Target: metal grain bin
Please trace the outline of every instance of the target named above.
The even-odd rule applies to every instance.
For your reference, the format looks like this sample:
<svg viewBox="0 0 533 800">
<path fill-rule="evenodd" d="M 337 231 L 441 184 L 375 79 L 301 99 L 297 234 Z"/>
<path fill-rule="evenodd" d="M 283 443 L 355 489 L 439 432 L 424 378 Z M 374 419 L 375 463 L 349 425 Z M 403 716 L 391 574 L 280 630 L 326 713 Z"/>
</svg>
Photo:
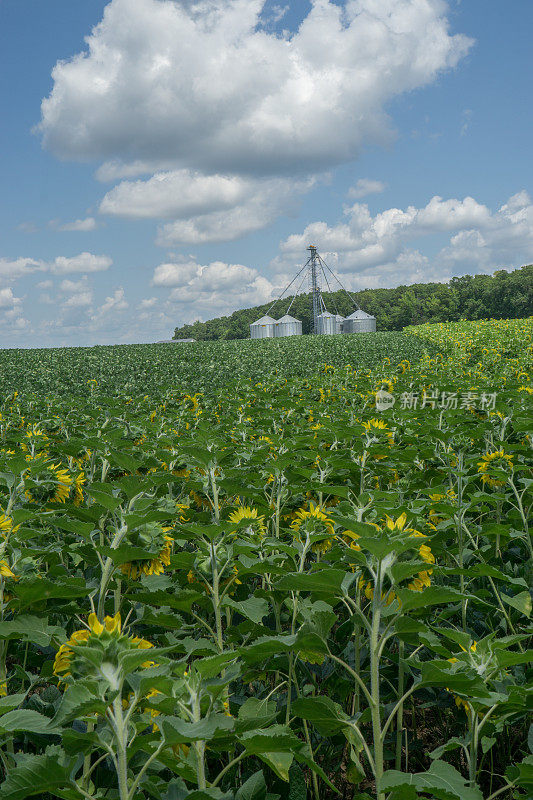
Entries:
<svg viewBox="0 0 533 800">
<path fill-rule="evenodd" d="M 280 318 L 274 327 L 274 336 L 279 337 L 298 335 L 302 335 L 302 322 L 288 314 L 287 314 Z"/>
<path fill-rule="evenodd" d="M 358 309 L 344 320 L 343 329 L 343 333 L 372 332 L 376 332 L 376 318 L 359 309 Z"/>
<path fill-rule="evenodd" d="M 250 334 L 252 339 L 270 338 L 274 336 L 274 328 L 276 324 L 276 320 L 269 316 L 266 315 L 250 324 Z"/>
<path fill-rule="evenodd" d="M 343 327 L 344 319 L 341 315 L 337 314 L 335 318 L 336 322 L 336 333 L 340 335 L 343 331 Z"/>
<path fill-rule="evenodd" d="M 318 316 L 317 321 L 317 333 L 324 335 L 331 335 L 336 334 L 337 331 L 336 316 L 328 312 L 324 312 Z"/>
</svg>

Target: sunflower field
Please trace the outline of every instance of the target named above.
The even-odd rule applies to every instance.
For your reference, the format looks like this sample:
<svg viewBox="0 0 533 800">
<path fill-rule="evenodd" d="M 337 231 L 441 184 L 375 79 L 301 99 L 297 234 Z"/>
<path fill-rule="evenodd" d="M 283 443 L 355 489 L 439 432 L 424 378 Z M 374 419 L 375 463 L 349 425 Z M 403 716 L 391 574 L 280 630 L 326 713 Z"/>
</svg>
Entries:
<svg viewBox="0 0 533 800">
<path fill-rule="evenodd" d="M 79 800 L 434 800 L 515 800 L 533 797 L 532 545 L 533 471 L 533 319 L 426 325 L 395 333 L 232 342 L 0 352 L 0 799 Z"/>
</svg>

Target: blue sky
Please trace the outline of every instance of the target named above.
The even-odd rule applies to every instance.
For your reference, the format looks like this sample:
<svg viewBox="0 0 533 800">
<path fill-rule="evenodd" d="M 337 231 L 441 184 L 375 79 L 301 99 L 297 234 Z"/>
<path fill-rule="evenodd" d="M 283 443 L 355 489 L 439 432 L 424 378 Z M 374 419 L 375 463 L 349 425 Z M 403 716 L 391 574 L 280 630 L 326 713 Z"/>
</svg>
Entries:
<svg viewBox="0 0 533 800">
<path fill-rule="evenodd" d="M 342 1 L 174 0 L 0 0 L 1 125 L 0 139 L 0 347 L 19 347 L 153 341 L 171 336 L 175 326 L 269 301 L 290 279 L 312 241 L 351 289 L 447 279 L 453 275 L 511 269 L 533 261 L 533 230 L 530 85 L 533 6 L 528 0 L 348 0 Z"/>
</svg>

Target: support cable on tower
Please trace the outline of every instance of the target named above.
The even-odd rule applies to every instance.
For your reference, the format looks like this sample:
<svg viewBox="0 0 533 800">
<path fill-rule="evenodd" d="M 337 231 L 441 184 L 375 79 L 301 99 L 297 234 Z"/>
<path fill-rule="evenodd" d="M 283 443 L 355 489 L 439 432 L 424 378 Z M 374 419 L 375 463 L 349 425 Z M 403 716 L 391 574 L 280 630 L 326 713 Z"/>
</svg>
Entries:
<svg viewBox="0 0 533 800">
<path fill-rule="evenodd" d="M 319 334 L 372 332 L 376 330 L 376 318 L 363 311 L 352 294 L 349 293 L 335 273 L 318 253 L 315 245 L 311 245 L 306 249 L 310 251 L 309 258 L 282 292 L 270 305 L 266 315 L 250 324 L 251 338 L 263 338 L 282 336 L 302 335 L 302 322 L 289 315 L 290 309 L 307 278 L 312 300 L 312 333 Z M 326 270 L 328 271 L 356 308 L 354 312 L 344 319 L 339 313 L 336 300 Z M 284 316 L 277 321 L 269 316 L 270 312 L 302 274 L 304 274 Z M 328 312 L 321 290 L 321 279 L 322 275 L 335 308 L 336 316 Z"/>
<path fill-rule="evenodd" d="M 284 290 L 278 298 L 276 298 L 267 311 L 267 315 L 269 315 L 271 310 L 275 306 L 278 301 L 282 299 L 283 295 L 287 292 L 291 285 L 296 281 L 298 277 L 308 265 L 307 261 L 301 268 L 293 279 Z M 304 278 L 305 281 L 305 275 Z"/>
<path fill-rule="evenodd" d="M 347 295 L 354 304 L 359 311 L 360 307 L 355 299 L 346 289 L 333 271 L 321 257 L 319 256 L 321 262 L 329 271 L 333 276 L 342 289 Z"/>
</svg>

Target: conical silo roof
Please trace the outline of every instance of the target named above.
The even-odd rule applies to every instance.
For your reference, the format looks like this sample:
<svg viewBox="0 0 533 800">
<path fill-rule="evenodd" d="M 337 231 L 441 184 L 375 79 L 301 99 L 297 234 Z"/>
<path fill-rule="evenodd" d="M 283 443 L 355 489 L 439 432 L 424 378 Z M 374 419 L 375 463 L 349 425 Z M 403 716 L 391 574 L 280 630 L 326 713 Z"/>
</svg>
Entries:
<svg viewBox="0 0 533 800">
<path fill-rule="evenodd" d="M 299 322 L 299 320 L 288 314 L 283 315 L 278 321 L 278 323 Z"/>
<path fill-rule="evenodd" d="M 326 318 L 335 318 L 335 315 L 329 312 L 325 311 L 318 315 L 319 317 Z"/>
<path fill-rule="evenodd" d="M 260 318 L 251 324 L 256 325 L 264 325 L 275 324 L 276 322 L 277 321 L 268 315 L 264 315 L 264 316 Z"/>
<path fill-rule="evenodd" d="M 372 315 L 368 314 L 361 309 L 357 309 L 357 310 L 347 317 L 345 318 L 349 320 L 352 319 L 376 319 Z"/>
</svg>

